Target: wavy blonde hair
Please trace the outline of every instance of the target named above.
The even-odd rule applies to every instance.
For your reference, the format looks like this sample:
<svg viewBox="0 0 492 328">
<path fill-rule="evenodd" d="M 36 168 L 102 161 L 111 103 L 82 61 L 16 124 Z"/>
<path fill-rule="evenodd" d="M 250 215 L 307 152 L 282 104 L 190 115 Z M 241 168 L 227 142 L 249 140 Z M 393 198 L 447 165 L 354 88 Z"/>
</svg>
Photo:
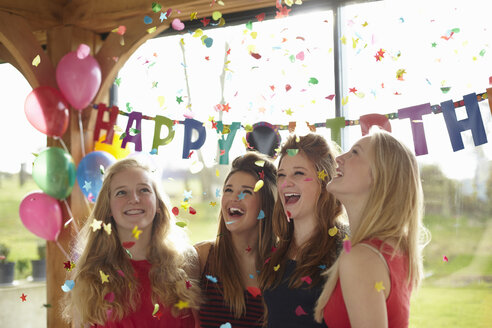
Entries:
<svg viewBox="0 0 492 328">
<path fill-rule="evenodd" d="M 80 254 L 70 278 L 74 280 L 75 284 L 72 290 L 65 296 L 64 303 L 63 317 L 68 321 L 72 321 L 74 314 L 81 324 L 97 324 L 102 325 L 109 320 L 118 321 L 136 309 L 139 302 L 138 288 L 134 288 L 139 284 L 134 275 L 134 271 L 126 251 L 121 245 L 116 224 L 111 214 L 110 203 L 110 184 L 115 175 L 128 169 L 137 168 L 150 172 L 149 168 L 135 159 L 123 159 L 112 165 L 107 171 L 99 194 L 93 210 L 76 240 L 73 255 Z M 192 283 L 192 288 L 186 288 L 186 281 L 190 280 L 186 272 L 182 268 L 197 262 L 196 252 L 179 250 L 174 240 L 174 218 L 170 214 L 164 202 L 156 182 L 152 179 L 152 187 L 156 195 L 157 211 L 152 223 L 151 238 L 147 251 L 147 259 L 152 264 L 149 274 L 152 290 L 152 302 L 161 304 L 171 309 L 173 315 L 178 316 L 180 311 L 173 305 L 181 300 L 189 303 L 190 307 L 198 309 L 200 300 L 199 282 Z M 112 232 L 109 236 L 103 229 L 93 232 L 90 225 L 94 219 L 100 220 L 107 224 L 111 224 Z M 109 283 L 101 284 L 100 270 L 110 276 Z M 103 299 L 108 292 L 113 292 L 115 297 L 113 302 L 109 303 Z M 107 312 L 112 310 L 110 317 Z"/>
<path fill-rule="evenodd" d="M 407 284 L 415 288 L 419 285 L 422 275 L 422 256 L 421 251 L 429 239 L 429 233 L 422 224 L 423 210 L 423 194 L 418 166 L 415 156 L 406 146 L 384 130 L 372 129 L 370 134 L 371 154 L 370 168 L 373 180 L 369 197 L 362 211 L 363 215 L 359 226 L 350 238 L 352 247 L 367 239 L 377 238 L 384 242 L 391 239 L 396 241 L 393 256 L 398 252 L 402 252 L 408 256 L 408 269 Z M 339 278 L 337 261 L 327 273 L 329 277 L 319 298 L 315 310 L 315 319 L 320 323 L 323 317 L 323 311 Z"/>
<path fill-rule="evenodd" d="M 273 208 L 276 198 L 276 179 L 277 171 L 275 166 L 271 161 L 269 157 L 255 151 L 251 151 L 233 161 L 231 170 L 224 181 L 224 185 L 229 180 L 230 176 L 237 172 L 244 172 L 250 174 L 256 179 L 260 180 L 260 174 L 263 170 L 264 178 L 263 177 L 264 185 L 258 192 L 260 193 L 260 207 L 263 211 L 265 215 L 264 219 L 258 220 L 259 228 L 258 250 L 257 254 L 256 263 L 257 268 L 259 271 L 264 260 L 274 244 L 272 225 Z M 248 287 L 243 284 L 239 262 L 235 249 L 232 245 L 232 239 L 231 232 L 227 229 L 223 215 L 221 210 L 219 217 L 218 235 L 216 239 L 212 254 L 213 258 L 211 265 L 211 269 L 212 273 L 218 276 L 222 283 L 224 300 L 229 306 L 237 319 L 246 313 L 246 306 L 244 298 L 244 290 Z M 254 163 L 258 161 L 264 161 L 263 166 L 259 166 Z"/>
<path fill-rule="evenodd" d="M 296 268 L 289 281 L 289 287 L 298 288 L 303 284 L 301 277 L 310 276 L 313 282 L 309 285 L 309 289 L 322 281 L 320 265 L 330 267 L 335 260 L 340 249 L 346 228 L 341 224 L 340 217 L 342 210 L 341 203 L 331 194 L 326 191 L 327 182 L 331 180 L 336 171 L 335 154 L 335 147 L 330 147 L 327 141 L 322 136 L 311 133 L 304 136 L 298 137 L 294 135 L 290 136 L 282 147 L 280 153 L 279 167 L 282 160 L 287 154 L 287 149 L 297 149 L 313 163 L 317 171 L 324 170 L 328 176 L 323 180 L 317 179 L 320 192 L 314 209 L 316 218 L 316 228 L 313 235 L 303 245 L 299 245 L 299 252 L 296 257 L 297 261 Z M 274 233 L 277 237 L 277 249 L 271 254 L 271 258 L 264 266 L 260 275 L 260 286 L 262 290 L 274 288 L 280 284 L 285 270 L 288 252 L 294 237 L 294 225 L 292 221 L 288 222 L 281 201 L 277 201 L 274 208 L 273 219 L 273 225 Z M 338 227 L 338 233 L 333 237 L 329 237 L 329 228 Z M 279 270 L 275 271 L 274 266 L 280 264 Z"/>
</svg>

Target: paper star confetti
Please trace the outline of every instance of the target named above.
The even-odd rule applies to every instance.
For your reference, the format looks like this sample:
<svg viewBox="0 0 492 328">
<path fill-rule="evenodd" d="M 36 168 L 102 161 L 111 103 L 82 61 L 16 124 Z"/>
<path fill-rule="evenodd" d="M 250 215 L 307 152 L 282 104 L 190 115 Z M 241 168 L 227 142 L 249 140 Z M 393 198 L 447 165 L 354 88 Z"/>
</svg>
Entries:
<svg viewBox="0 0 492 328">
<path fill-rule="evenodd" d="M 376 282 L 374 286 L 374 287 L 377 291 L 378 292 L 382 291 L 380 290 L 385 290 L 385 288 L 382 281 L 378 281 L 380 282 Z"/>
<path fill-rule="evenodd" d="M 327 176 L 326 171 L 325 173 L 324 169 L 320 171 L 318 171 L 318 178 L 324 181 Z"/>
<path fill-rule="evenodd" d="M 188 289 L 192 287 L 192 283 L 191 282 L 187 280 L 188 281 L 185 281 L 186 288 Z"/>
<path fill-rule="evenodd" d="M 105 224 L 104 222 L 103 224 L 103 228 L 108 235 L 111 235 L 112 230 L 111 227 L 111 223 Z"/>
<path fill-rule="evenodd" d="M 176 96 L 176 101 L 179 105 L 180 104 L 183 102 L 182 96 Z"/>
<path fill-rule="evenodd" d="M 243 200 L 245 198 L 246 194 L 243 193 L 245 192 L 240 192 L 242 193 L 238 194 L 238 200 Z"/>
<path fill-rule="evenodd" d="M 26 296 L 23 292 L 22 295 L 20 297 L 23 303 L 24 302 L 26 301 L 27 294 Z"/>
<path fill-rule="evenodd" d="M 181 300 L 179 300 L 179 302 L 173 305 L 177 307 L 178 307 L 179 310 L 181 310 L 185 308 L 188 308 L 189 307 L 189 303 Z"/>
<path fill-rule="evenodd" d="M 181 204 L 181 206 L 185 211 L 188 210 L 188 209 L 190 206 L 189 202 L 187 201 L 182 201 Z"/>
<path fill-rule="evenodd" d="M 101 270 L 99 270 L 100 275 L 102 283 L 109 282 L 109 275 L 107 275 Z"/>
<path fill-rule="evenodd" d="M 101 226 L 103 222 L 94 218 L 91 224 L 90 223 L 90 227 L 92 227 L 93 231 L 94 232 L 102 228 L 101 227 Z"/>
<path fill-rule="evenodd" d="M 210 206 L 215 207 L 216 206 L 216 202 L 212 202 L 212 200 L 209 204 Z"/>
<path fill-rule="evenodd" d="M 138 240 L 140 235 L 142 232 L 142 230 L 140 230 L 139 231 L 138 226 L 135 226 L 132 231 L 132 235 L 134 238 Z"/>
<path fill-rule="evenodd" d="M 75 269 L 75 263 L 70 261 L 70 260 L 66 262 L 64 262 L 64 269 L 66 269 L 69 273 L 74 267 Z"/>
<path fill-rule="evenodd" d="M 189 191 L 185 190 L 183 194 L 183 195 L 186 201 L 187 200 L 192 198 L 192 190 Z"/>
</svg>

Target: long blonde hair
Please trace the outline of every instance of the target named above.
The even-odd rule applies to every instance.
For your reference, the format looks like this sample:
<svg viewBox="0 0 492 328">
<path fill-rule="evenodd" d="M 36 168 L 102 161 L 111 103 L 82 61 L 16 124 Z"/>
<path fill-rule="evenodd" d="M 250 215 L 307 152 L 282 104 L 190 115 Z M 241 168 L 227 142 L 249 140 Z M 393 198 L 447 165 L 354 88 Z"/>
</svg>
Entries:
<svg viewBox="0 0 492 328">
<path fill-rule="evenodd" d="M 422 257 L 421 252 L 428 240 L 428 231 L 422 225 L 423 209 L 423 194 L 418 166 L 415 156 L 406 146 L 384 130 L 371 130 L 370 139 L 372 150 L 372 158 L 370 164 L 373 181 L 369 197 L 362 211 L 363 215 L 359 226 L 350 238 L 352 247 L 363 241 L 374 238 L 384 241 L 395 240 L 394 254 L 401 251 L 408 256 L 408 269 L 407 284 L 415 289 L 419 285 L 422 275 Z M 315 310 L 315 319 L 320 323 L 323 316 L 323 310 L 330 297 L 339 277 L 338 260 L 327 273 L 329 277 L 319 298 Z"/>
<path fill-rule="evenodd" d="M 224 181 L 226 183 L 231 175 L 237 172 L 245 172 L 260 180 L 260 174 L 264 174 L 263 179 L 264 185 L 259 191 L 261 200 L 260 204 L 265 216 L 263 219 L 258 220 L 259 228 L 259 237 L 256 264 L 258 270 L 274 244 L 272 225 L 273 205 L 276 199 L 276 169 L 274 165 L 268 157 L 255 151 L 251 151 L 233 161 L 231 170 Z M 235 249 L 232 245 L 232 237 L 230 232 L 226 227 L 225 221 L 222 213 L 220 211 L 218 233 L 212 253 L 213 259 L 211 266 L 212 273 L 218 276 L 222 284 L 224 300 L 234 314 L 237 319 L 246 313 L 246 306 L 244 298 L 244 290 L 248 287 L 243 284 L 239 262 Z M 259 166 L 254 163 L 260 161 L 264 161 L 263 166 Z"/>
<path fill-rule="evenodd" d="M 299 288 L 303 283 L 301 277 L 308 276 L 312 278 L 312 283 L 309 288 L 317 285 L 322 279 L 320 275 L 322 264 L 329 268 L 335 260 L 342 244 L 343 233 L 345 229 L 339 219 L 342 212 L 341 203 L 331 194 L 326 191 L 326 184 L 334 176 L 336 168 L 335 159 L 335 151 L 322 136 L 310 133 L 305 136 L 299 136 L 291 135 L 281 148 L 279 165 L 289 149 L 298 149 L 298 153 L 304 154 L 315 166 L 317 171 L 324 170 L 328 176 L 323 180 L 318 179 L 319 183 L 320 193 L 315 206 L 316 226 L 314 233 L 305 244 L 300 247 L 297 256 L 297 263 L 296 268 L 289 281 L 289 287 Z M 277 237 L 277 249 L 272 253 L 269 261 L 264 265 L 260 277 L 260 286 L 262 290 L 276 287 L 280 284 L 285 270 L 288 250 L 293 241 L 294 231 L 293 222 L 288 222 L 281 201 L 276 201 L 273 216 L 273 225 L 274 233 Z M 338 227 L 338 233 L 332 237 L 329 236 L 329 228 Z M 276 265 L 280 265 L 279 270 L 273 270 Z"/>
<path fill-rule="evenodd" d="M 122 247 L 115 221 L 111 215 L 110 202 L 110 185 L 114 176 L 120 172 L 133 168 L 138 168 L 150 172 L 149 168 L 135 159 L 123 159 L 112 165 L 107 171 L 99 194 L 93 210 L 77 238 L 76 244 L 72 252 L 74 256 L 81 254 L 71 275 L 75 283 L 74 288 L 65 296 L 64 304 L 63 317 L 70 322 L 74 315 L 84 324 L 105 324 L 108 320 L 117 321 L 137 309 L 139 302 L 138 288 L 134 288 L 139 284 L 133 273 L 133 269 L 126 250 Z M 173 305 L 180 300 L 187 302 L 191 308 L 198 308 L 200 300 L 200 294 L 197 282 L 193 283 L 191 288 L 187 288 L 186 281 L 190 280 L 187 274 L 181 267 L 188 265 L 190 261 L 197 261 L 188 252 L 180 251 L 174 242 L 171 233 L 174 218 L 170 214 L 164 202 L 156 182 L 152 179 L 152 187 L 156 196 L 157 212 L 152 223 L 151 238 L 147 251 L 147 259 L 152 264 L 149 274 L 152 290 L 152 302 L 161 304 L 170 308 L 174 316 L 179 315 L 179 310 Z M 94 219 L 100 220 L 105 224 L 111 224 L 112 232 L 109 236 L 103 229 L 92 232 L 90 225 Z M 109 283 L 102 284 L 99 270 L 109 276 Z M 114 293 L 114 301 L 110 303 L 103 298 L 110 292 Z"/>
</svg>

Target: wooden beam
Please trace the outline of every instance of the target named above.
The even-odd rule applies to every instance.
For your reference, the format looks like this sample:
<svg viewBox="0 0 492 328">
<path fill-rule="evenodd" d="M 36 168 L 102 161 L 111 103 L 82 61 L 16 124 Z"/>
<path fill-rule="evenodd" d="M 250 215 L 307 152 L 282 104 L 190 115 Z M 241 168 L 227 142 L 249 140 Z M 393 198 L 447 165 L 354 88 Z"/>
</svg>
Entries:
<svg viewBox="0 0 492 328">
<path fill-rule="evenodd" d="M 55 70 L 50 59 L 41 47 L 31 31 L 26 19 L 15 15 L 0 11 L 0 41 L 11 55 L 11 58 L 15 58 L 13 65 L 17 67 L 32 87 L 35 88 L 39 86 L 47 86 L 56 87 Z M 32 65 L 33 59 L 39 55 L 41 61 L 37 67 Z"/>
</svg>

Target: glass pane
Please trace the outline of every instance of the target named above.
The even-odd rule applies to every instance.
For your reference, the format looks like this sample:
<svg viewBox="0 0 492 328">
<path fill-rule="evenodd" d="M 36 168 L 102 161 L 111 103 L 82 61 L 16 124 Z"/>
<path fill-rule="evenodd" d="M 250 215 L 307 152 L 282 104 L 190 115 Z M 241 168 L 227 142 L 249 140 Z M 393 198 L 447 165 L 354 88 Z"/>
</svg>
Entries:
<svg viewBox="0 0 492 328">
<path fill-rule="evenodd" d="M 344 103 L 343 114 L 347 120 L 358 120 L 362 115 L 374 113 L 383 114 L 397 113 L 399 109 L 429 103 L 436 106 L 447 100 L 460 101 L 466 94 L 482 94 L 490 84 L 492 59 L 488 43 L 492 35 L 492 23 L 489 16 L 491 6 L 488 2 L 476 1 L 463 2 L 459 1 L 381 1 L 372 3 L 347 6 L 342 11 L 342 50 Z M 425 196 L 426 214 L 424 221 L 432 234 L 432 240 L 426 248 L 424 261 L 426 278 L 421 289 L 413 295 L 410 326 L 421 327 L 484 327 L 490 323 L 492 268 L 492 223 L 490 219 L 492 198 L 492 148 L 489 142 L 475 146 L 471 130 L 460 132 L 465 148 L 454 152 L 442 113 L 431 113 L 422 117 L 428 153 L 417 157 L 420 164 Z M 414 144 L 409 119 L 390 119 L 392 131 L 413 150 Z M 490 107 L 486 99 L 478 102 L 487 139 L 492 137 L 492 124 Z M 360 124 L 345 128 L 345 150 L 362 136 Z M 467 118 L 465 106 L 456 109 L 458 121 Z"/>
</svg>

